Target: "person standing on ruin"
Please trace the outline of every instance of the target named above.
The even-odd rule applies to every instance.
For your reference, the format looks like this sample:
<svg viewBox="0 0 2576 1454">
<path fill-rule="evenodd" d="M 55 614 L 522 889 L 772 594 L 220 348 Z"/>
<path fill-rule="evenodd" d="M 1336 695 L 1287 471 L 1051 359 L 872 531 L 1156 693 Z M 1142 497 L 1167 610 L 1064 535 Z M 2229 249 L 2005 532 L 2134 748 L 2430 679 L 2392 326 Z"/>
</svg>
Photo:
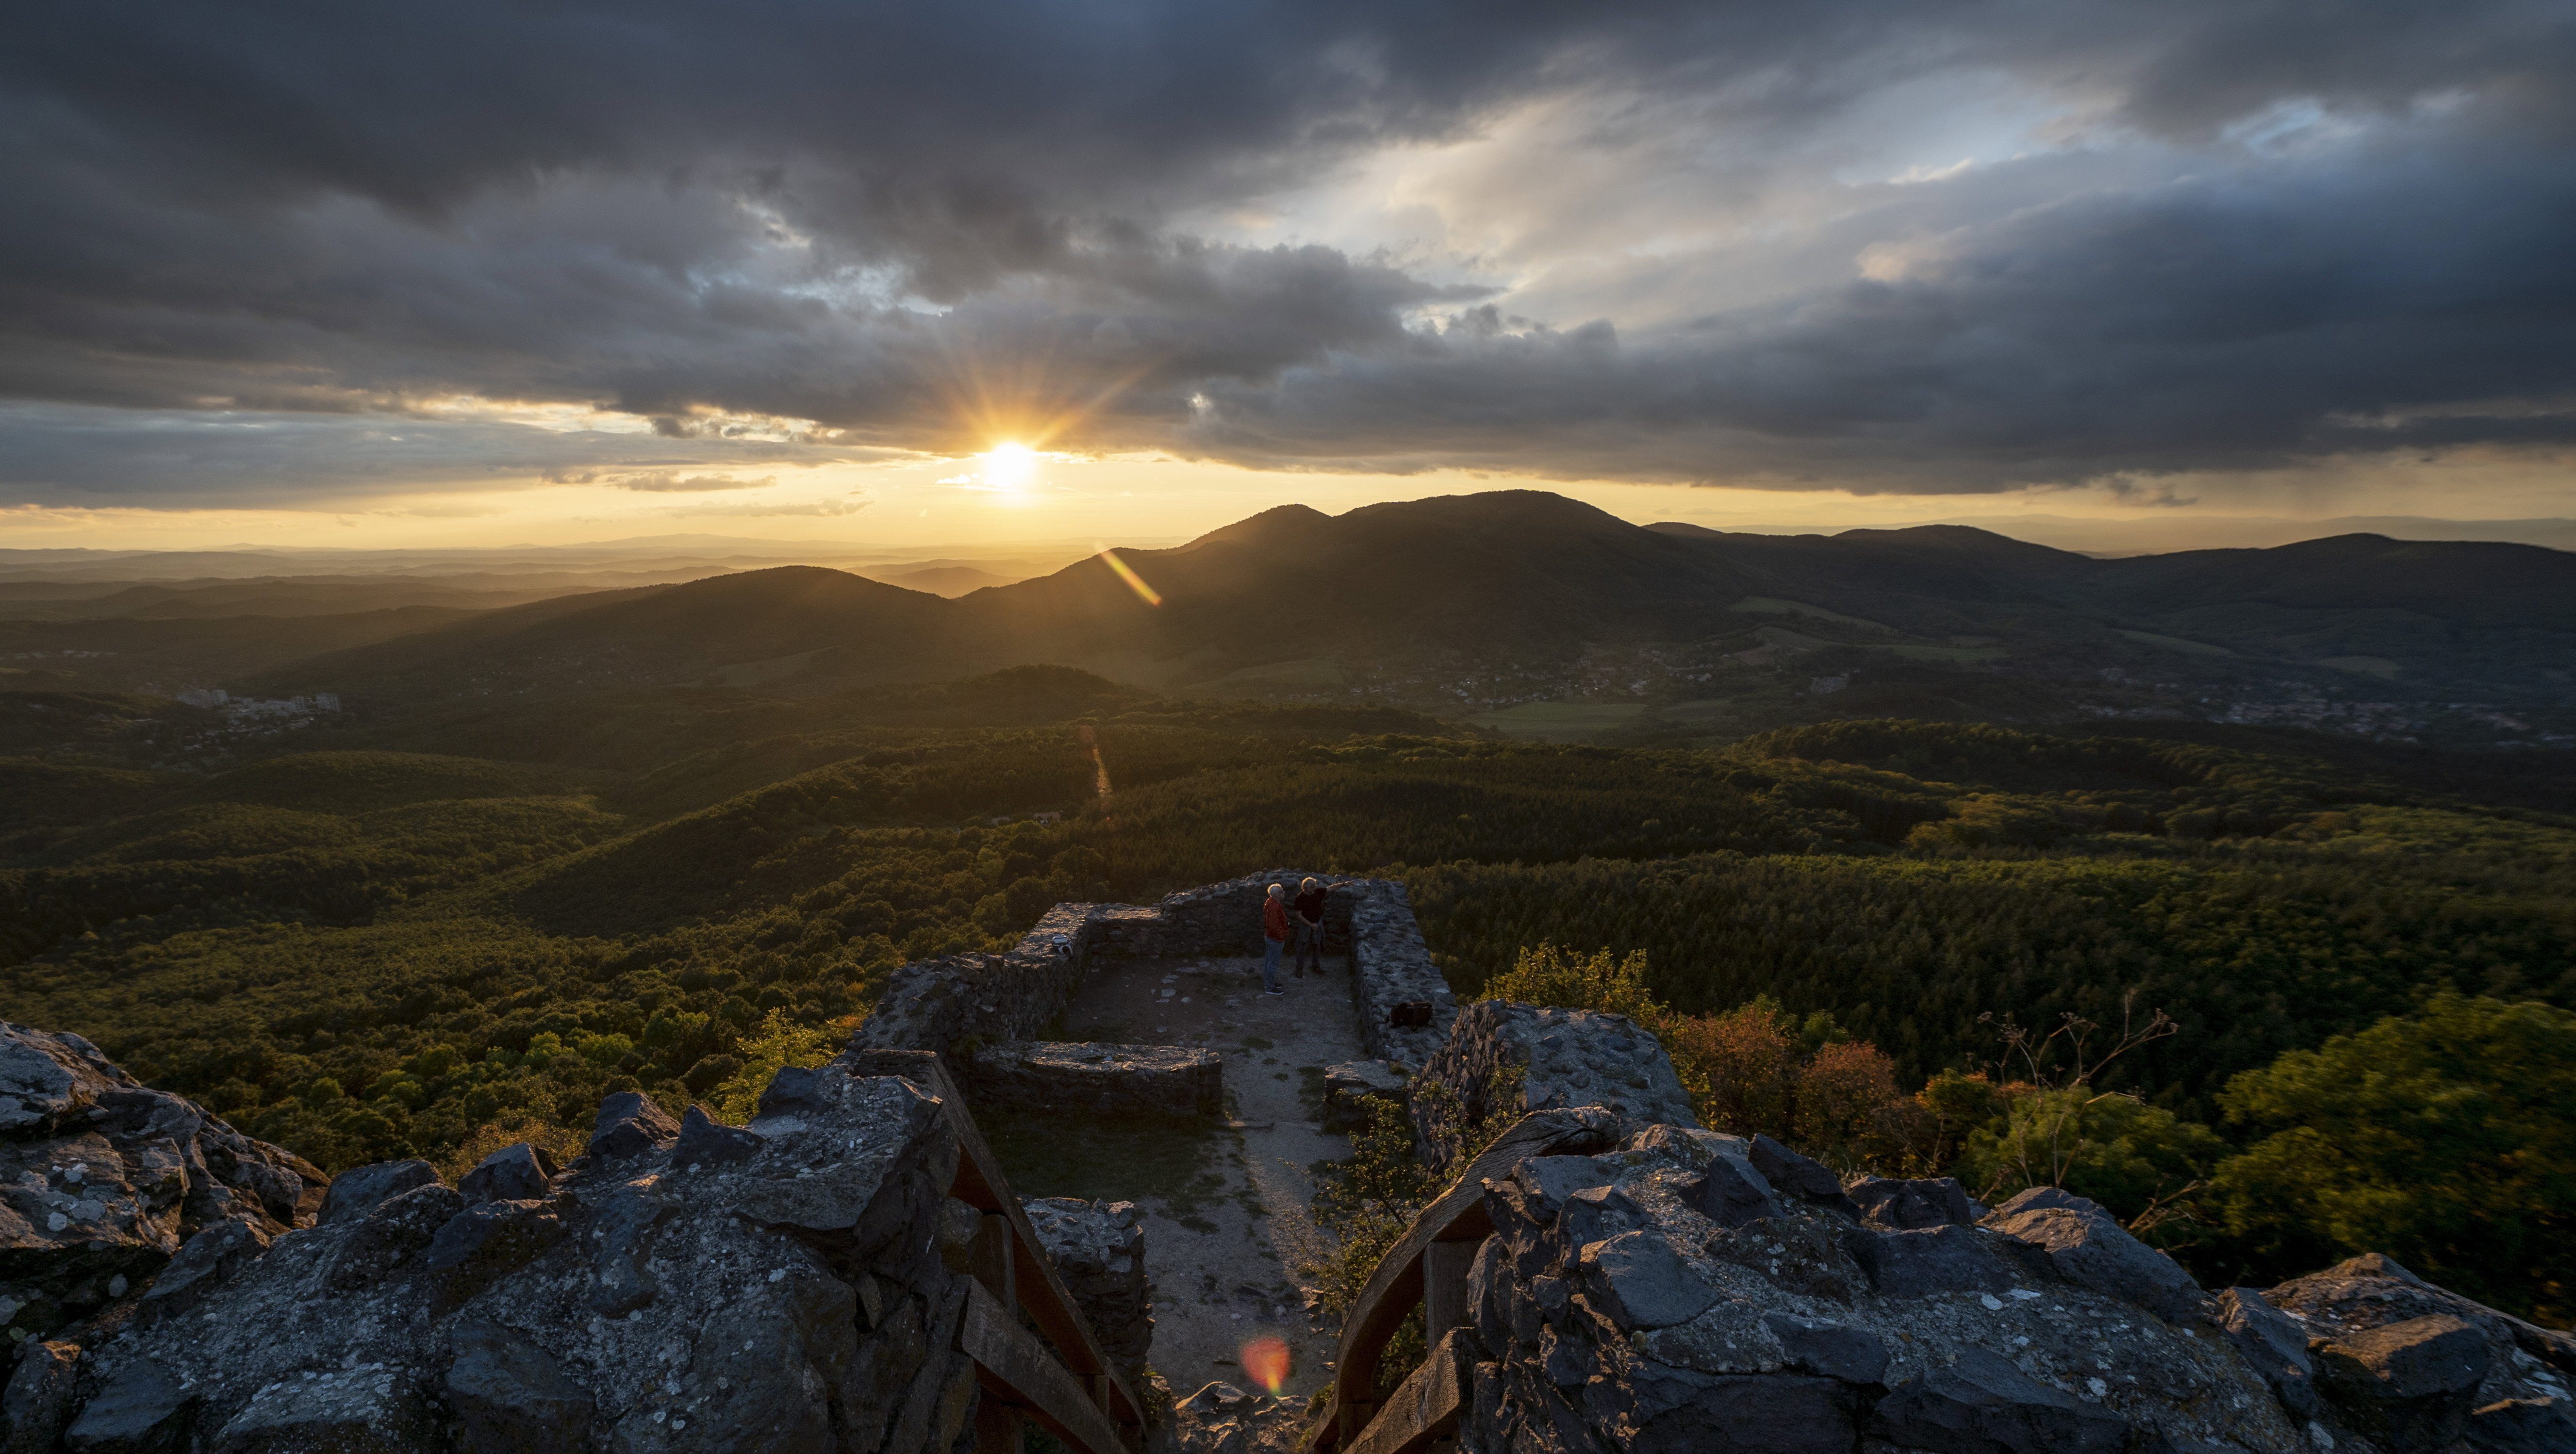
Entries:
<svg viewBox="0 0 2576 1454">
<path fill-rule="evenodd" d="M 1310 972 L 1320 977 L 1323 973 L 1324 914 L 1326 901 L 1326 889 L 1310 876 L 1303 879 L 1293 904 L 1295 939 L 1295 975 L 1301 978 Z"/>
<path fill-rule="evenodd" d="M 1280 996 L 1286 994 L 1278 979 L 1283 948 L 1291 934 L 1290 919 L 1284 897 L 1284 885 L 1273 883 L 1268 885 L 1263 909 L 1264 929 L 1264 959 L 1262 973 L 1266 996 Z"/>
</svg>

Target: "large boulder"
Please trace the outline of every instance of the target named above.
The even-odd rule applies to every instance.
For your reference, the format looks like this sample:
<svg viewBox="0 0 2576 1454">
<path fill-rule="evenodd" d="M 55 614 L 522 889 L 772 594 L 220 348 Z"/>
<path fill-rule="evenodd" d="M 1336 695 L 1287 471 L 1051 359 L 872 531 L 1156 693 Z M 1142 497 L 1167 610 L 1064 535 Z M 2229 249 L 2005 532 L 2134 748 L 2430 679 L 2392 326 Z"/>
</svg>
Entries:
<svg viewBox="0 0 2576 1454">
<path fill-rule="evenodd" d="M 2396 1447 L 2438 1449 L 2450 1445 L 2464 1433 L 2469 1412 L 2478 1405 L 2477 1392 L 2488 1371 L 2490 1351 L 2486 1338 L 2472 1324 L 2444 1313 L 2364 1329 L 2318 1345 L 2316 1360 L 2328 1395 L 2343 1412 L 2347 1423 Z"/>
<path fill-rule="evenodd" d="M 1413 1085 L 1412 1104 L 1419 1139 L 1436 1165 L 1456 1154 L 1469 1127 L 1507 1124 L 1532 1111 L 1586 1106 L 1611 1109 L 1631 1131 L 1654 1125 L 1697 1127 L 1690 1100 L 1659 1041 L 1625 1015 L 1489 1000 L 1463 1006 Z"/>
<path fill-rule="evenodd" d="M 317 1215 L 331 1179 L 289 1151 L 246 1137 L 186 1098 L 144 1087 L 83 1037 L 0 1022 L 0 1319 L 15 1340 L 40 1339 L 141 1297 L 149 1283 L 195 1238 L 229 1223 L 240 1223 L 242 1236 L 261 1243 Z"/>
<path fill-rule="evenodd" d="M 1847 1193 L 1868 1225 L 1885 1230 L 1919 1230 L 1949 1225 L 1974 1225 L 1985 1212 L 1953 1177 L 1904 1179 L 1872 1177 L 1852 1183 Z"/>
</svg>

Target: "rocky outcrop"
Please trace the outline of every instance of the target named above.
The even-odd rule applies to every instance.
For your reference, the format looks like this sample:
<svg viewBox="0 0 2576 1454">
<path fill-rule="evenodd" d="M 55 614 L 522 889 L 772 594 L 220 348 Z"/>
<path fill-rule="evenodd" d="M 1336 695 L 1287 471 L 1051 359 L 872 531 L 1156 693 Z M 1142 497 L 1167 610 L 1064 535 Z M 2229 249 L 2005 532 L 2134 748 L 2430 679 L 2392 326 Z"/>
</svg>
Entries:
<svg viewBox="0 0 2576 1454">
<path fill-rule="evenodd" d="M 83 1037 L 0 1022 L 0 1318 L 15 1340 L 37 1340 L 137 1302 L 156 1277 L 163 1278 L 165 1305 L 223 1264 L 256 1254 L 281 1233 L 315 1218 L 330 1178 L 292 1153 L 245 1136 L 185 1098 L 143 1087 Z"/>
<path fill-rule="evenodd" d="M 940 1105 L 904 1079 L 790 1070 L 774 1082 L 748 1129 L 672 1119 L 638 1096 L 610 1097 L 586 1157 L 567 1172 L 527 1146 L 504 1149 L 450 1188 L 416 1162 L 369 1168 L 342 1179 L 319 1221 L 229 1262 L 219 1255 L 194 1268 L 186 1305 L 148 1311 L 83 1352 L 69 1377 L 53 1351 L 21 1356 L 7 1399 L 14 1447 L 50 1448 L 40 1429 L 56 1426 L 67 1450 L 794 1450 L 921 1454 L 956 1446 L 977 1398 L 972 1366 L 954 1347 L 968 1290 L 964 1268 L 983 1216 L 947 1198 L 961 1151 Z"/>
<path fill-rule="evenodd" d="M 1624 1015 L 1489 1000 L 1472 1003 L 1457 1013 L 1444 1040 L 1418 1078 L 1411 1101 L 1418 1136 L 1432 1165 L 1444 1165 L 1458 1150 L 1465 1126 L 1511 1122 L 1530 1111 L 1579 1106 L 1607 1107 L 1633 1128 L 1649 1125 L 1697 1126 L 1689 1099 L 1659 1041 Z"/>
<path fill-rule="evenodd" d="M 978 1046 L 966 1061 L 967 1088 L 976 1107 L 990 1109 L 1087 1110 L 1103 1114 L 1141 1113 L 1177 1117 L 1218 1117 L 1224 1113 L 1221 1055 L 1212 1050 L 1174 1046 L 1068 1042 L 1018 1041 Z"/>
<path fill-rule="evenodd" d="M 2365 1257 L 2267 1291 L 2228 1289 L 2214 1296 L 2092 1202 L 2056 1188 L 2031 1189 L 1989 1212 L 1949 1179 L 1839 1181 L 1828 1169 L 1777 1143 L 1661 1124 L 1633 1131 L 1611 1152 L 1562 1155 L 1565 1137 L 1541 1133 L 1549 1116 L 1621 1117 L 1592 1108 L 1529 1117 L 1469 1171 L 1481 1202 L 1442 1197 L 1394 1254 L 1421 1259 L 1427 1313 L 1432 1354 L 1391 1396 L 1357 1405 L 1328 1447 L 1378 1449 L 1447 1437 L 1468 1454 L 1603 1454 L 1684 1450 L 1747 1454 L 2215 1454 L 2222 1449 L 2280 1454 L 2516 1454 L 2576 1450 L 2566 1379 L 2576 1368 L 2576 1337 L 2535 1327 L 2428 1284 L 2383 1257 Z M 1483 1229 L 1456 1295 L 1438 1289 L 1439 1265 L 1458 1267 L 1459 1229 Z M 1372 1344 L 1344 1342 L 1345 1366 L 1373 1367 Z M 1364 1307 L 1353 1326 L 1389 1331 L 1393 1322 Z"/>
<path fill-rule="evenodd" d="M 2055 1224 L 2024 1234 L 1915 1215 L 1924 1225 L 1872 1225 L 1830 1191 L 1831 1173 L 1772 1144 L 1757 1164 L 1753 1143 L 1688 1127 L 1654 1126 L 1604 1156 L 1535 1158 L 1486 1188 L 1485 1207 L 1496 1229 L 1473 1261 L 1467 1295 L 1476 1384 L 1459 1447 L 1478 1450 L 2011 1451 L 2015 1454 L 2116 1454 L 2145 1449 L 2306 1449 L 2307 1438 L 2246 1359 L 2194 1315 L 2175 1322 L 2097 1279 L 2069 1276 Z M 1945 1196 L 1880 1197 L 1881 1202 L 1939 1208 Z"/>
</svg>

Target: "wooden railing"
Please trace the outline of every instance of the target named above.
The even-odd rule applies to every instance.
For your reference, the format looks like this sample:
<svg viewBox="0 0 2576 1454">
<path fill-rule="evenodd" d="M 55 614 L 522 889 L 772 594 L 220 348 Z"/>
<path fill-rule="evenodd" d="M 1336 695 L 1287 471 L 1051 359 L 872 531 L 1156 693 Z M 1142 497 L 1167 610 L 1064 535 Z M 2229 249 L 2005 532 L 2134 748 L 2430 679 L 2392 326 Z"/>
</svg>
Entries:
<svg viewBox="0 0 2576 1454">
<path fill-rule="evenodd" d="M 1609 1149 L 1615 1134 L 1612 1116 L 1597 1108 L 1533 1112 L 1516 1123 L 1474 1160 L 1450 1187 L 1417 1216 L 1402 1239 L 1384 1256 L 1346 1318 L 1328 1410 L 1308 1438 L 1309 1454 L 1413 1454 L 1452 1432 L 1467 1396 L 1468 1372 L 1461 1328 L 1473 1319 L 1466 1301 L 1468 1273 L 1479 1246 L 1493 1229 L 1483 1201 L 1483 1183 L 1506 1175 L 1525 1158 L 1555 1154 L 1587 1154 Z M 1385 1346 L 1417 1306 L 1423 1308 L 1429 1356 L 1380 1408 L 1375 1398 Z"/>
<path fill-rule="evenodd" d="M 956 1345 L 974 1361 L 984 1397 L 977 1402 L 977 1454 L 1018 1454 L 1021 1420 L 1035 1422 L 1081 1454 L 1133 1454 L 1143 1446 L 1143 1407 L 1106 1354 L 1050 1262 L 938 1053 L 929 1051 L 853 1050 L 841 1059 L 853 1075 L 901 1075 L 940 1100 L 962 1151 L 950 1195 L 985 1214 L 969 1256 L 974 1281 Z M 1020 1326 L 1023 1313 L 1045 1342 Z"/>
</svg>

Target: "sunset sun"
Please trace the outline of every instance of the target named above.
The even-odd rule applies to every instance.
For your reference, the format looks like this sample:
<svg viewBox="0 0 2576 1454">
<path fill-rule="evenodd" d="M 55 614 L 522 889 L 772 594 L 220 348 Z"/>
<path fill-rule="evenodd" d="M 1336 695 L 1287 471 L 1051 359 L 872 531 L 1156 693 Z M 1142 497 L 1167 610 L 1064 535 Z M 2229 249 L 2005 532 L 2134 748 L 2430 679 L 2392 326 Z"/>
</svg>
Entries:
<svg viewBox="0 0 2576 1454">
<path fill-rule="evenodd" d="M 983 474 L 987 484 L 994 487 L 1016 491 L 1026 488 L 1033 480 L 1038 460 L 1036 452 L 1027 446 L 1016 442 L 1004 442 L 994 446 L 982 456 Z"/>
</svg>

